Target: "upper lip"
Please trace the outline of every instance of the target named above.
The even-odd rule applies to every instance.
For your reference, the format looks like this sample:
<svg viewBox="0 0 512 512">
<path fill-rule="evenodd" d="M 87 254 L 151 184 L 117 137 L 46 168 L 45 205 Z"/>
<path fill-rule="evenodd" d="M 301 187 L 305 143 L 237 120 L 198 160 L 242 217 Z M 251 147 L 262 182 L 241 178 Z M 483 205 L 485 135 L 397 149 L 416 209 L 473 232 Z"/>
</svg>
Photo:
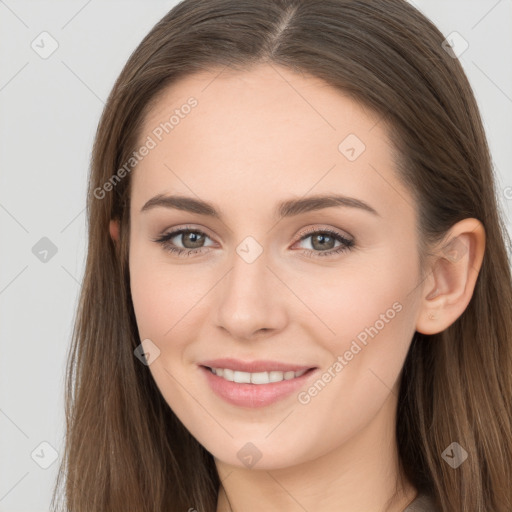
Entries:
<svg viewBox="0 0 512 512">
<path fill-rule="evenodd" d="M 284 372 L 291 371 L 298 372 L 298 371 L 311 369 L 316 367 L 307 365 L 285 363 L 277 361 L 266 360 L 244 361 L 231 358 L 222 358 L 220 359 L 210 360 L 199 363 L 202 366 L 213 368 L 218 368 L 229 369 L 251 373 L 261 372 L 278 371 Z"/>
</svg>

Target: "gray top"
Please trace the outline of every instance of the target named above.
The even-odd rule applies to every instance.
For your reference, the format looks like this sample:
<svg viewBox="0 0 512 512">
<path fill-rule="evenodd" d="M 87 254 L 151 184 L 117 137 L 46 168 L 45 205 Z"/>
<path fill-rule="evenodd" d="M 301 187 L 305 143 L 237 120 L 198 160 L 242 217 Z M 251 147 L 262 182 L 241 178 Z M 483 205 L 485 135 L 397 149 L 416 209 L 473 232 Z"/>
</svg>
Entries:
<svg viewBox="0 0 512 512">
<path fill-rule="evenodd" d="M 435 505 L 433 499 L 429 496 L 425 494 L 419 494 L 417 497 L 403 512 L 439 512 Z"/>
</svg>

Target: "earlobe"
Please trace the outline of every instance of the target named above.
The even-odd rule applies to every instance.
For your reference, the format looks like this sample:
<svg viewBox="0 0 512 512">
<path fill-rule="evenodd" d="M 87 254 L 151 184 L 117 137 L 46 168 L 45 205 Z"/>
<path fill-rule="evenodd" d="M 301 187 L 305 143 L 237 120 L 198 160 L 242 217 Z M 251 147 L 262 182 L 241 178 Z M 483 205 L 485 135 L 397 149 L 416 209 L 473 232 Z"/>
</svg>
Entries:
<svg viewBox="0 0 512 512">
<path fill-rule="evenodd" d="M 118 245 L 119 243 L 119 221 L 117 220 L 111 220 L 109 225 L 109 229 L 111 237 L 115 244 Z"/>
<path fill-rule="evenodd" d="M 456 321 L 463 313 L 471 299 L 483 259 L 485 247 L 485 231 L 483 225 L 476 218 L 465 219 L 454 225 L 435 252 L 436 256 L 431 267 L 431 272 L 423 288 L 423 296 L 417 321 L 416 330 L 424 334 L 435 334 L 443 331 Z"/>
</svg>

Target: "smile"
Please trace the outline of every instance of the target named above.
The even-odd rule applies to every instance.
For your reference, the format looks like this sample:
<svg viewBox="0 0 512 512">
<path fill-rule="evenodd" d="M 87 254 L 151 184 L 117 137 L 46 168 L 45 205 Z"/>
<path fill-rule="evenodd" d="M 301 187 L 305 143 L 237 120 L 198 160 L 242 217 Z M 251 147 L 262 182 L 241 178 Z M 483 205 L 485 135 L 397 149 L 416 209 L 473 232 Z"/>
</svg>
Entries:
<svg viewBox="0 0 512 512">
<path fill-rule="evenodd" d="M 251 372 L 238 371 L 226 368 L 210 368 L 210 371 L 214 374 L 228 381 L 243 384 L 250 384 L 261 385 L 289 380 L 300 377 L 309 370 L 306 369 L 299 371 L 288 371 L 284 372 L 280 371 L 269 371 L 250 373 Z"/>
<path fill-rule="evenodd" d="M 200 372 L 204 375 L 206 384 L 214 394 L 228 403 L 237 407 L 252 408 L 264 407 L 292 397 L 316 377 L 319 368 L 299 368 L 292 370 L 288 368 L 283 371 L 278 370 L 262 371 L 261 364 L 257 371 L 251 372 L 216 366 L 199 365 Z"/>
</svg>

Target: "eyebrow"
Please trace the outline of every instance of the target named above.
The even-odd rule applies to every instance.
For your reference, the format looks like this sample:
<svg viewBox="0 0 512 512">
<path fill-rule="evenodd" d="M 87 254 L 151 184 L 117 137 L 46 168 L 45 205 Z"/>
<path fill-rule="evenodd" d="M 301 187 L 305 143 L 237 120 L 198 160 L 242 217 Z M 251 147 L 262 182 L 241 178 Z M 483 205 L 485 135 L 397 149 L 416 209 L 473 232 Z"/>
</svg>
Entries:
<svg viewBox="0 0 512 512">
<path fill-rule="evenodd" d="M 274 212 L 275 218 L 284 217 L 292 217 L 303 213 L 310 212 L 336 207 L 356 208 L 380 217 L 380 214 L 368 204 L 356 198 L 335 194 L 318 195 L 297 199 L 289 199 L 278 204 Z M 212 203 L 186 196 L 159 194 L 152 198 L 142 207 L 141 213 L 158 207 L 167 208 L 171 208 L 201 215 L 205 215 L 217 219 L 222 220 L 222 213 Z"/>
<path fill-rule="evenodd" d="M 360 209 L 377 216 L 381 216 L 373 207 L 361 200 L 355 198 L 334 194 L 327 195 L 316 195 L 305 198 L 285 200 L 279 203 L 274 212 L 274 217 L 290 217 L 305 213 L 333 207 L 346 207 Z M 157 207 L 161 207 L 186 211 L 192 213 L 209 216 L 217 219 L 222 220 L 222 215 L 219 209 L 215 207 L 212 203 L 186 196 L 159 194 L 146 202 L 142 208 L 141 213 Z"/>
</svg>

